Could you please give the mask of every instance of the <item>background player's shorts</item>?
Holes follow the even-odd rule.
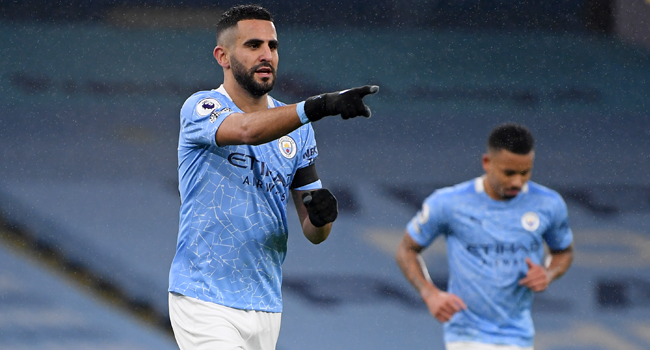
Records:
[[[491,344],[475,342],[451,342],[446,344],[446,350],[533,350],[533,347],[523,347],[512,345],[503,345]]]
[[[274,350],[278,339],[281,322],[281,313],[272,313],[259,311],[234,309],[225,306],[188,297],[174,293],[169,293],[169,307],[170,319],[176,340],[181,350],[211,350],[215,349],[230,350]]]

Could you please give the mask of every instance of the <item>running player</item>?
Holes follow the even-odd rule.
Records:
[[[426,199],[417,215],[408,223],[405,235],[397,250],[396,259],[405,276],[417,290],[433,316],[444,324],[444,339],[447,350],[520,350],[533,348],[534,329],[531,314],[533,293],[545,290],[551,282],[566,272],[572,262],[573,252],[572,245],[573,235],[568,224],[567,208],[559,194],[543,186],[529,181],[535,156],[533,137],[526,127],[513,124],[504,124],[495,128],[489,136],[487,150],[482,159],[485,175],[452,187],[437,190]],[[419,253],[440,235],[446,238],[449,266],[449,281],[447,293],[432,284]],[[544,241],[550,250],[550,263],[544,265]]]
[[[275,83],[278,60],[278,40],[271,13],[258,5],[240,5],[224,12],[217,26],[217,45],[213,53],[224,73],[224,82],[218,89],[196,93],[185,102],[180,113],[181,126],[178,150],[179,191],[181,196],[180,223],[176,253],[170,270],[169,297],[170,317],[177,342],[181,349],[274,349],[278,338],[282,307],[281,284],[282,279],[281,266],[287,250],[287,202],[291,194],[306,238],[316,245],[327,238],[338,213],[336,199],[327,189],[323,189],[314,164],[318,152],[311,123],[327,116],[340,115],[345,119],[361,116],[370,117],[370,110],[363,102],[363,97],[378,90],[378,86],[367,86],[312,97],[298,104],[287,106],[268,96]]]

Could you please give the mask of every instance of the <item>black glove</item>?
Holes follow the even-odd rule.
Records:
[[[337,200],[328,189],[320,189],[313,191],[307,191],[302,194],[302,200],[306,208],[309,215],[309,218],[313,226],[318,227],[322,227],[328,223],[334,222],[338,215],[338,211]]]
[[[314,122],[321,119],[326,116],[332,116],[340,114],[343,119],[353,118],[359,116],[363,116],[368,118],[372,115],[369,107],[363,103],[363,99],[366,95],[376,93],[380,88],[375,85],[367,85],[337,92],[326,93],[308,98],[305,102],[304,108],[305,114],[310,121]]]

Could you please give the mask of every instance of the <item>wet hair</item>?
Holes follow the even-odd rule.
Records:
[[[521,125],[510,123],[502,124],[493,129],[489,136],[487,146],[489,151],[499,151],[503,149],[513,153],[522,155],[527,154],[534,149],[534,140],[530,131],[525,127]]]
[[[266,9],[260,5],[247,4],[249,5],[238,5],[231,8],[222,13],[221,17],[217,25],[216,34],[217,42],[218,44],[220,35],[225,31],[236,26],[239,21],[246,20],[264,20],[273,22],[272,14]]]

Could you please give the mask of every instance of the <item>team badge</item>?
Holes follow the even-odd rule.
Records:
[[[523,228],[528,231],[533,232],[538,229],[538,228],[540,224],[540,219],[537,213],[533,212],[527,212],[522,216],[521,221]]]
[[[278,146],[282,155],[286,158],[289,159],[293,158],[296,154],[297,150],[296,142],[290,137],[288,136],[282,136],[278,141]]]
[[[199,101],[196,107],[196,111],[199,116],[204,117],[208,115],[214,110],[222,107],[221,106],[221,105],[216,99],[212,98],[207,98],[200,101]]]

